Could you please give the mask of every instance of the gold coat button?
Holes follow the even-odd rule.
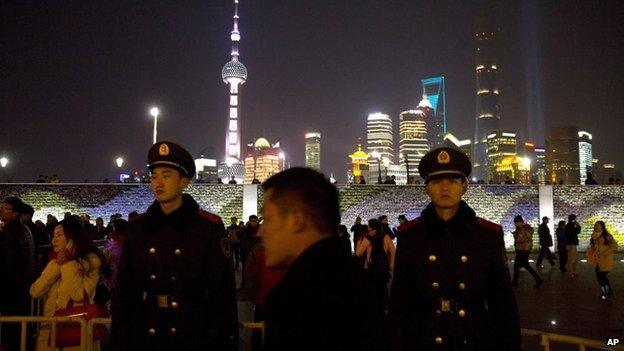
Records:
[[[438,289],[439,287],[439,283],[435,282],[433,282],[432,285],[433,289]]]
[[[155,254],[156,253],[156,249],[153,247],[152,246],[149,250],[150,255],[151,254]]]
[[[459,285],[459,289],[462,290],[463,290],[467,287],[466,286],[464,283],[460,283]]]
[[[432,262],[436,261],[437,257],[434,255],[430,255],[429,258],[430,261]]]
[[[150,277],[151,280],[155,280],[156,279],[156,275],[155,274],[151,274]]]
[[[468,261],[468,257],[464,255],[465,256],[461,256],[461,260],[464,264],[465,263]]]
[[[443,340],[442,338],[438,336],[439,337],[435,337],[435,343],[438,344],[442,344]]]
[[[170,330],[171,335],[172,334],[175,334],[177,331],[178,330],[174,327],[173,326]]]
[[[459,317],[465,317],[466,313],[463,309],[460,309],[458,312]]]
[[[179,249],[175,249],[174,253],[176,254],[174,255],[180,255],[181,254],[181,250]]]
[[[171,303],[171,307],[176,308],[178,307],[178,303],[176,301],[172,301]]]
[[[150,328],[148,331],[149,334],[151,335],[155,335],[156,331],[154,328]]]

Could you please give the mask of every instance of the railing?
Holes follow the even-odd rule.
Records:
[[[540,342],[541,349],[544,351],[550,351],[550,346],[551,342],[556,342],[574,345],[578,346],[578,351],[585,351],[587,347],[603,350],[624,350],[624,345],[618,345],[610,346],[606,345],[605,341],[596,340],[566,335],[558,334],[535,330],[527,329],[522,328],[521,331],[521,336],[534,337],[538,337]]]

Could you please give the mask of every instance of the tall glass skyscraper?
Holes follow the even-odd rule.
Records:
[[[444,76],[440,76],[430,78],[422,79],[423,92],[427,97],[433,112],[432,118],[429,121],[428,134],[432,149],[443,145],[444,136],[447,132],[446,105],[445,92],[445,80]]]
[[[382,159],[388,159],[392,165],[394,157],[392,120],[388,114],[380,113],[373,113],[368,115],[367,122],[367,153],[373,157],[372,154],[378,155]],[[371,162],[376,164],[377,160],[371,159]]]
[[[473,159],[473,173],[476,178],[485,180],[488,172],[487,143],[487,137],[492,131],[500,128],[500,115],[499,92],[497,77],[497,28],[493,21],[495,17],[495,5],[490,1],[478,1],[478,8],[479,16],[477,29],[475,33],[476,53],[476,118]]]
[[[587,179],[587,172],[593,172],[593,164],[592,141],[592,134],[585,131],[578,131],[579,143],[578,142],[579,153],[580,175],[580,180],[581,184],[585,184],[585,180]]]
[[[317,132],[310,132],[305,134],[305,166],[311,168],[315,169],[320,171],[321,134]]]
[[[431,149],[428,141],[427,124],[431,117],[432,109],[425,97],[421,102],[418,109],[400,112],[399,125],[399,146],[400,158],[399,163],[404,166],[408,166],[410,175],[417,175],[420,161],[425,154]]]

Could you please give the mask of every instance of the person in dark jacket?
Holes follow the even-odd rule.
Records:
[[[573,278],[578,276],[576,269],[577,261],[577,248],[579,244],[579,240],[578,236],[581,231],[581,226],[577,223],[575,214],[570,214],[568,217],[568,222],[565,227],[565,235],[567,256],[568,262],[567,260],[566,270],[569,276]]]
[[[559,263],[560,271],[566,272],[567,258],[567,252],[565,238],[565,221],[558,221],[558,225],[555,231],[555,235],[557,240],[557,251],[559,255]]]
[[[388,235],[391,239],[395,239],[395,234],[392,230],[389,225],[388,217],[387,215],[383,215],[378,218],[379,222],[380,221],[383,233],[383,234]]]
[[[0,219],[4,225],[0,234],[0,281],[2,285],[0,289],[0,314],[7,316],[30,315],[29,289],[36,276],[36,265],[34,239],[29,229],[21,222],[20,217],[24,209],[24,203],[18,197],[6,197],[0,205]],[[19,350],[20,334],[19,324],[2,324],[2,342],[7,350]]]
[[[553,242],[549,227],[548,228],[549,218],[547,217],[542,217],[542,223],[538,226],[538,231],[540,247],[540,252],[536,264],[536,268],[543,268],[542,263],[543,258],[546,257],[553,268],[555,265],[554,256],[550,249],[553,245]]]
[[[143,215],[129,222],[126,238],[121,256],[112,308],[112,342],[115,350],[216,350],[233,351],[238,349],[238,329],[236,295],[231,251],[223,223],[220,217],[200,209],[199,205],[190,195],[182,193],[195,173],[194,161],[187,151],[172,142],[162,141],[153,145],[148,154],[148,167],[151,172],[151,187],[156,199]]]
[[[250,215],[248,219],[248,223],[240,232],[240,258],[243,272],[245,271],[245,267],[248,255],[251,249],[258,240],[256,235],[259,227],[259,219],[257,215]],[[240,289],[244,289],[246,281],[245,276],[243,273]]]
[[[397,350],[521,350],[521,343],[518,310],[503,252],[504,248],[503,231],[501,226],[477,217],[474,211],[461,199],[467,188],[467,178],[471,170],[471,163],[462,151],[443,147],[431,151],[422,158],[419,167],[420,175],[425,178],[426,190],[432,202],[423,210],[420,217],[401,226],[399,230],[390,311],[392,349]]]
[[[368,350],[375,344],[369,339],[379,335],[379,329],[375,329],[376,321],[369,317],[365,296],[366,290],[361,288],[351,260],[336,232],[340,220],[338,191],[322,174],[308,168],[290,168],[271,177],[263,185],[265,193],[262,209],[263,222],[258,232],[265,247],[267,267],[287,269],[286,273],[268,295],[266,300],[265,347],[266,351],[351,350]]]
[[[359,240],[361,235],[363,235],[367,232],[368,228],[367,225],[362,224],[362,220],[360,216],[357,216],[353,225],[350,230],[353,234],[353,248],[355,248]]]

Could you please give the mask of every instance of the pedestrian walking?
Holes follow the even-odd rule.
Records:
[[[553,242],[548,225],[549,221],[549,217],[542,217],[542,223],[539,225],[538,230],[540,248],[540,252],[537,260],[536,267],[539,268],[543,268],[542,263],[543,259],[546,258],[553,268],[555,265],[554,256],[550,249],[553,246]]]
[[[391,348],[395,350],[520,350],[521,344],[518,311],[503,253],[504,249],[503,231],[501,226],[477,217],[474,211],[461,199],[467,189],[467,178],[471,171],[471,164],[467,156],[459,150],[443,147],[431,151],[424,156],[419,165],[419,173],[425,180],[425,189],[432,202],[423,210],[420,217],[404,224],[399,228],[398,243],[391,296],[390,318],[391,324]]]
[[[590,247],[588,250],[588,257],[594,268],[597,280],[600,287],[602,299],[609,299],[612,295],[612,289],[607,276],[609,272],[613,269],[614,263],[614,253],[617,249],[618,244],[614,237],[607,231],[604,221],[597,221],[594,226],[592,235],[590,241]]]
[[[360,216],[357,216],[353,225],[350,230],[353,234],[353,245],[354,249],[356,247],[361,235],[365,234],[367,231],[367,225],[362,224],[362,220]]]
[[[247,259],[249,253],[251,249],[258,239],[256,235],[259,227],[259,219],[257,215],[250,215],[248,218],[248,222],[245,226],[240,232],[240,254],[241,258],[242,270],[244,272]],[[242,276],[240,289],[245,289],[245,278],[244,274]]]
[[[514,219],[514,224],[516,229],[513,233],[514,239],[515,255],[513,271],[512,286],[518,286],[519,272],[520,268],[524,268],[532,275],[535,280],[534,287],[539,287],[543,282],[543,281],[536,271],[531,267],[528,261],[533,242],[533,228],[523,220],[522,216],[516,216]]]
[[[579,244],[579,240],[578,236],[581,231],[581,226],[577,223],[575,214],[570,214],[568,217],[568,222],[565,227],[565,236],[567,256],[568,262],[567,260],[566,270],[568,274],[571,278],[577,277],[578,275],[576,268],[577,264],[577,248]]]
[[[235,270],[238,270],[239,264],[241,260],[240,257],[240,233],[242,229],[238,224],[238,217],[231,217],[231,223],[226,229],[227,236],[234,256],[234,264]]]
[[[559,258],[559,266],[561,272],[566,272],[566,268],[568,259],[567,252],[565,237],[565,221],[558,221],[558,225],[555,231],[555,235],[557,240],[557,251],[559,255],[558,260]]]

